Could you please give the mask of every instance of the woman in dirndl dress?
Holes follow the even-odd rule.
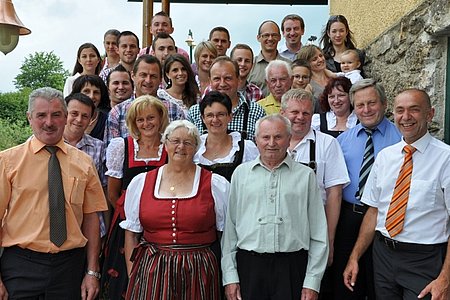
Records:
[[[126,299],[166,299],[177,300],[200,299],[219,300],[219,271],[217,259],[209,247],[219,238],[219,234],[223,229],[230,183],[226,179],[194,164],[193,157],[200,143],[200,137],[196,128],[192,123],[183,120],[171,122],[164,133],[162,140],[168,152],[169,161],[166,165],[145,174],[140,174],[133,179],[129,186],[125,201],[125,220],[120,225],[125,231],[125,252],[128,270],[130,277]]]
[[[161,141],[161,136],[168,124],[168,111],[162,102],[153,96],[145,95],[134,100],[127,112],[126,120],[130,135],[125,138],[118,137],[112,139],[107,149],[107,157],[108,197],[115,211],[111,222],[111,226],[103,252],[103,259],[101,293],[103,299],[119,300],[124,298],[126,292],[128,280],[124,252],[124,231],[118,224],[125,219],[124,208],[125,193],[131,180],[137,175],[159,167],[167,162],[167,153]]]

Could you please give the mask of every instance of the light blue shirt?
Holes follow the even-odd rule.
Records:
[[[259,157],[255,160],[238,166],[232,177],[230,195],[222,243],[222,268],[224,285],[239,282],[236,258],[237,248],[260,253],[293,252],[303,249],[308,251],[308,262],[303,287],[319,291],[320,283],[326,266],[328,255],[328,248],[327,227],[324,209],[314,172],[309,168],[294,161],[288,154],[279,166],[270,170],[263,165]]]
[[[359,200],[357,200],[355,196],[359,185],[359,174],[363,158],[367,136],[361,123],[339,135],[337,139],[341,146],[344,156],[350,180],[350,184],[343,189],[343,200],[352,203],[360,204]],[[377,129],[373,132],[372,137],[374,149],[375,158],[379,152],[386,147],[398,143],[401,139],[401,134],[395,125],[384,117],[383,120],[377,125]]]

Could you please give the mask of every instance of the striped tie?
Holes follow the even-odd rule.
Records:
[[[373,132],[377,129],[370,130],[372,129],[365,128],[364,129],[367,134],[367,138],[364,153],[363,159],[360,170],[359,177],[359,188],[356,194],[356,196],[359,200],[363,193],[365,185],[371,169],[374,162],[374,148],[372,136]]]
[[[400,169],[399,175],[395,186],[392,199],[389,208],[386,219],[386,228],[392,238],[403,230],[404,219],[409,195],[411,178],[413,166],[412,155],[416,150],[413,146],[407,145],[403,149],[405,153],[404,161]]]

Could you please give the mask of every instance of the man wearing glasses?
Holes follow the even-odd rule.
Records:
[[[268,95],[268,91],[267,86],[265,80],[265,69],[270,61],[277,59],[286,61],[286,62],[290,63],[290,60],[285,58],[280,55],[277,49],[278,43],[281,39],[280,28],[275,22],[270,20],[266,20],[259,26],[258,32],[257,39],[261,46],[261,50],[259,55],[255,59],[252,70],[249,76],[248,80],[256,85],[261,88],[264,97]]]

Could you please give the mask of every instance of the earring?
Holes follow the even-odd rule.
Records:
[[[172,82],[170,78],[169,79],[167,83],[168,86],[171,86],[172,84]]]

